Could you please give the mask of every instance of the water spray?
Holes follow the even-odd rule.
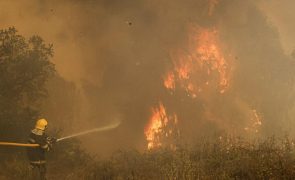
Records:
[[[116,122],[107,126],[102,127],[88,130],[81,132],[70,135],[57,139],[56,142],[57,142],[72,138],[96,132],[100,132],[110,130],[116,128],[120,125],[120,121],[119,121],[117,122]],[[27,147],[37,147],[40,145],[38,144],[21,143],[9,142],[0,142],[0,146],[10,146]]]
[[[85,135],[91,133],[105,131],[113,129],[119,126],[120,122],[116,122],[116,123],[106,126],[102,127],[89,130],[88,130],[78,133],[67,136],[57,139],[56,143],[57,142],[62,141],[68,139],[79,136]]]

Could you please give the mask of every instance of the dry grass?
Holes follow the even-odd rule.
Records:
[[[135,151],[120,151],[114,154],[110,159],[102,161],[98,161],[81,170],[78,174],[83,179],[187,179],[276,179],[290,179],[295,177],[295,164],[294,143],[287,138],[279,140],[272,138],[262,141],[258,141],[248,142],[238,138],[227,138],[210,142],[206,142],[200,143],[193,147],[187,147],[179,148],[175,151],[164,149],[142,153]]]
[[[208,141],[199,143],[194,146],[187,146],[179,147],[175,150],[164,149],[160,149],[152,151],[140,152],[133,150],[117,152],[107,159],[95,160],[90,160],[87,156],[81,155],[82,152],[78,151],[59,158],[54,158],[49,165],[49,179],[85,179],[89,180],[96,179],[102,180],[121,179],[186,179],[184,180],[195,179],[292,179],[295,175],[295,160],[294,145],[293,141],[287,138],[277,139],[271,138],[261,141],[248,141],[238,138],[224,138],[213,141]],[[26,168],[22,162],[14,161],[5,165],[6,167],[0,171],[10,172],[0,175],[1,178],[5,175],[11,179],[25,179]]]

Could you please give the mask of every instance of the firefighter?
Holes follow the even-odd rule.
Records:
[[[56,142],[55,138],[48,137],[45,133],[47,126],[48,123],[46,119],[40,119],[36,121],[35,127],[31,132],[29,136],[28,142],[32,144],[39,144],[39,146],[37,147],[31,147],[27,148],[27,152],[30,163],[31,175],[36,179],[45,180],[46,178],[46,160],[45,156],[46,152],[51,150],[52,149],[52,145]]]

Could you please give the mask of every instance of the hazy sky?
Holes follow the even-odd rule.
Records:
[[[294,9],[295,5],[295,1],[291,0],[262,0],[259,4],[259,5],[269,19],[270,23],[274,26],[276,27],[279,32],[282,44],[286,53],[288,53],[292,52],[295,48],[295,20],[294,22],[295,17],[295,13]]]

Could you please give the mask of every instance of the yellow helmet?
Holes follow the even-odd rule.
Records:
[[[45,130],[47,126],[48,123],[46,119],[42,118],[42,119],[37,120],[35,126],[36,129]]]

